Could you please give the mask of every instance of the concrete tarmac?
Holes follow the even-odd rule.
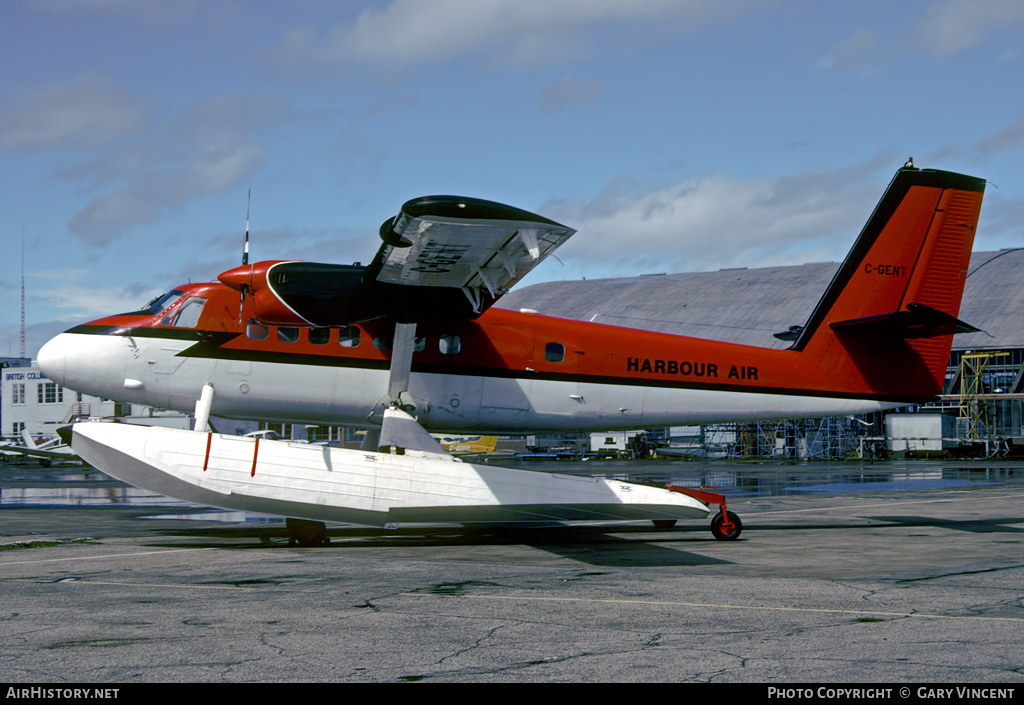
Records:
[[[715,541],[705,522],[683,522],[668,532],[640,523],[521,529],[412,526],[391,530],[331,526],[329,546],[290,547],[280,521],[239,523],[133,490],[83,469],[4,465],[0,471],[0,556],[0,683],[297,682],[517,682],[932,683],[1023,684],[1024,673],[1024,465],[975,461],[965,463],[783,464],[746,465],[679,463],[587,464],[556,467],[559,472],[639,473],[680,484],[699,484],[712,477],[744,523],[743,535],[735,542]]]

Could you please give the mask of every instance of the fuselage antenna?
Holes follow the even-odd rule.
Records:
[[[248,265],[249,251],[249,226],[251,198],[251,187],[247,193],[247,204],[246,221],[243,250],[242,263],[243,266]],[[243,284],[240,288],[239,313],[239,325],[241,325],[243,314],[245,298],[247,292],[248,286]]]
[[[242,261],[242,265],[248,265],[249,247],[249,219],[251,199],[251,188],[249,188],[247,196],[247,210]]]

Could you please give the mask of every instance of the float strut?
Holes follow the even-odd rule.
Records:
[[[211,411],[214,394],[214,389],[212,384],[208,383],[203,386],[199,400],[197,400],[195,408],[195,418],[194,431],[203,432],[207,432],[210,430],[209,423],[209,418]]]

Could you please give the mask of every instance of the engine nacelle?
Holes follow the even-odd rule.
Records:
[[[395,305],[380,284],[364,282],[365,267],[358,265],[341,265],[277,260],[241,266],[222,273],[218,278],[221,282],[241,292],[243,299],[251,296],[253,304],[253,318],[265,325],[310,327],[342,326],[395,313]]]

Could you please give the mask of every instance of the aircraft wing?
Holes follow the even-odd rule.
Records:
[[[575,230],[527,211],[489,201],[451,196],[432,196],[408,201],[398,215],[382,224],[381,235],[384,243],[369,271],[380,283],[462,289],[477,313],[504,294],[550,254],[574,234]]]
[[[429,196],[406,202],[398,214],[384,222],[379,231],[383,244],[368,266],[285,261],[267,261],[235,268],[219,275],[219,280],[242,293],[241,301],[252,296],[254,317],[263,324],[285,326],[339,326],[389,316],[406,321],[420,321],[443,316],[447,320],[480,315],[572,235],[576,230],[527,211],[490,201],[453,196]]]

